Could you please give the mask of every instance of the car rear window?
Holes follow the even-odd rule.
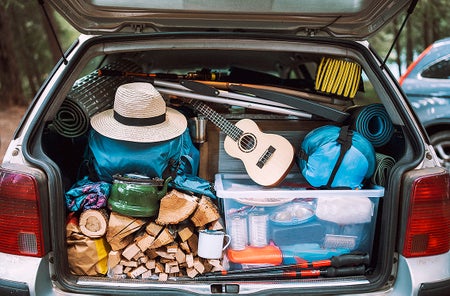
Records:
[[[446,58],[436,63],[425,69],[422,73],[422,77],[427,78],[445,79],[449,79],[450,77],[450,58],[448,55]]]

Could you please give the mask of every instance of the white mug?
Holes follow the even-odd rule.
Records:
[[[198,256],[207,259],[218,259],[222,258],[222,252],[227,248],[231,241],[230,236],[222,231],[212,230],[199,230],[198,249]],[[224,247],[224,238],[227,237],[227,242]]]

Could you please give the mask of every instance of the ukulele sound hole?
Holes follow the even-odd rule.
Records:
[[[239,148],[244,152],[250,152],[254,150],[256,146],[256,137],[252,134],[244,134],[239,140]]]

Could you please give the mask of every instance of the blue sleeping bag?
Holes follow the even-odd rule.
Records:
[[[376,162],[374,149],[371,143],[358,132],[349,130],[347,125],[341,128],[337,126],[327,125],[313,130],[306,135],[301,144],[299,154],[296,160],[303,176],[310,185],[315,187],[329,189],[333,188],[356,189],[362,188],[364,180],[370,178],[374,173]]]

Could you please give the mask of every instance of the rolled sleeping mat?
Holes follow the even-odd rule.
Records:
[[[115,93],[119,85],[130,81],[132,78],[127,77],[99,76],[97,71],[95,71],[77,80],[58,111],[53,122],[53,126],[60,135],[71,138],[79,137],[87,132],[90,127],[90,117],[105,110],[112,108],[114,99]],[[108,69],[113,70],[117,69],[130,70],[134,70],[138,69],[136,65],[126,62],[119,62],[106,66],[101,69]]]
[[[73,138],[78,137],[86,133],[89,128],[89,111],[82,105],[77,102],[67,98],[63,103],[60,108],[53,123],[55,130],[60,134],[66,137]]]
[[[371,178],[371,183],[385,187],[386,187],[388,179],[389,174],[392,168],[395,164],[395,159],[390,156],[379,153],[376,153],[376,166],[374,174]]]
[[[394,129],[393,124],[385,108],[382,104],[376,103],[368,105],[352,107],[346,110],[350,115],[348,120],[352,129],[358,132],[371,142],[374,147],[381,147],[388,143],[391,139],[394,133]]]

